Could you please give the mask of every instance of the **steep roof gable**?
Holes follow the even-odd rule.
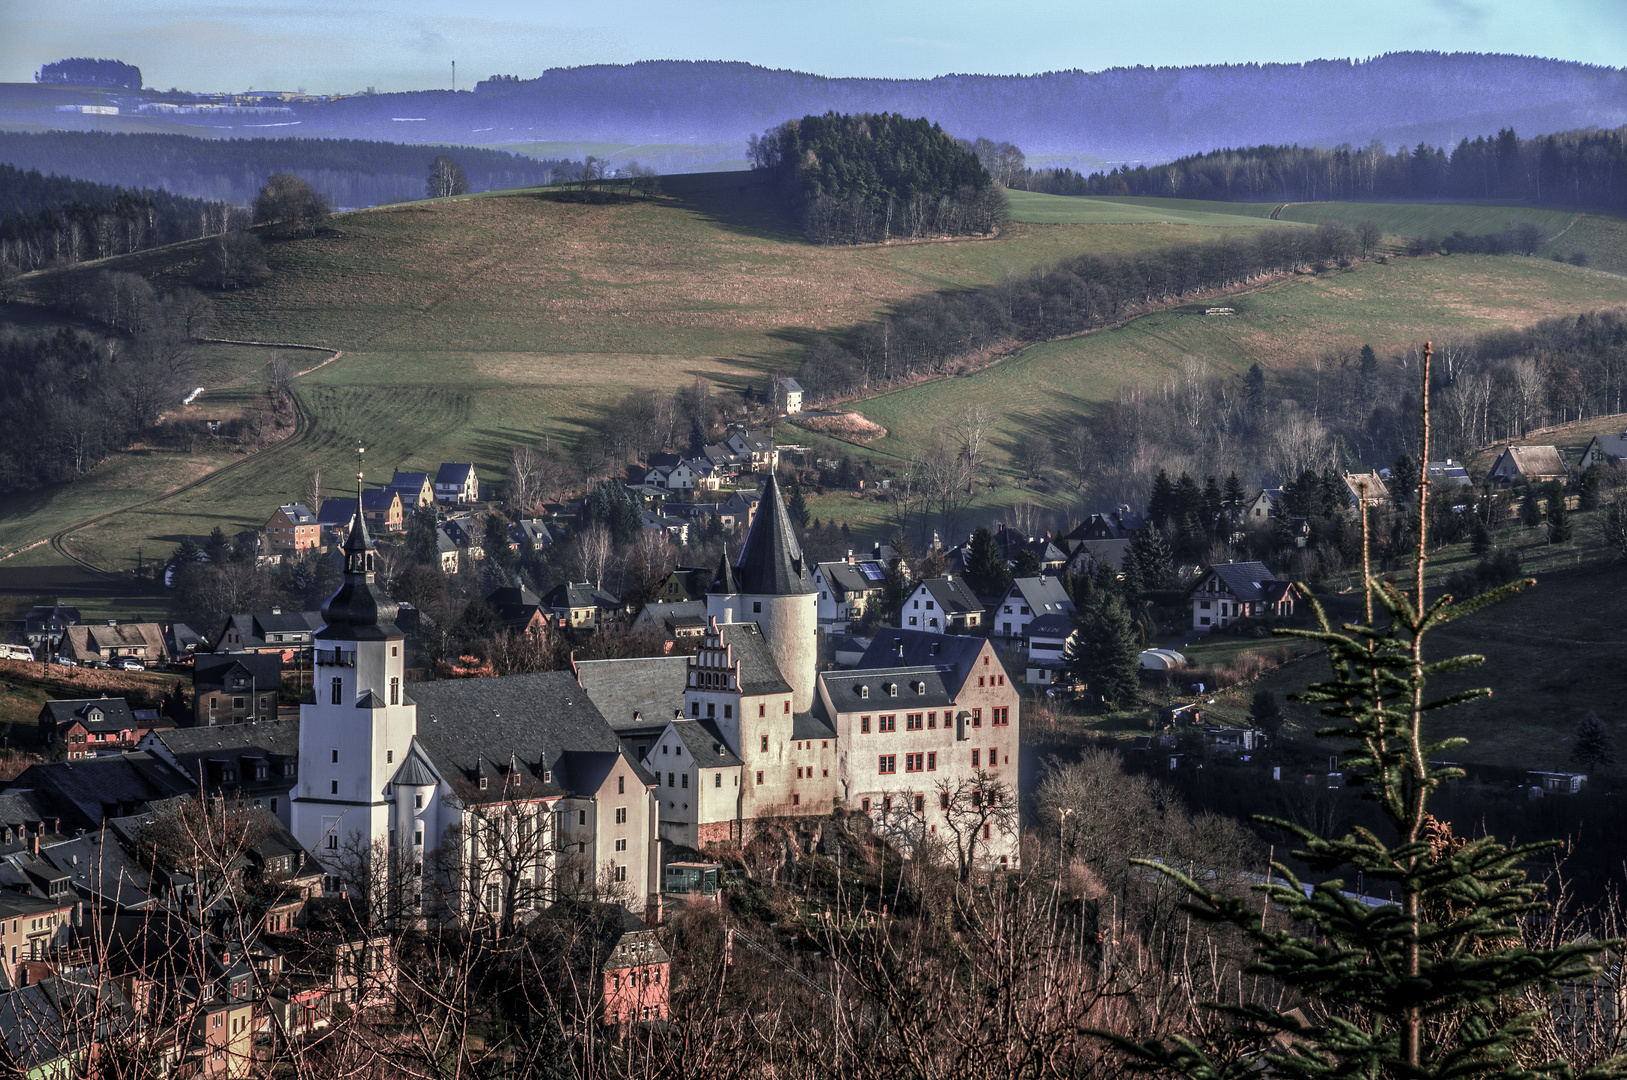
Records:
[[[811,574],[780,492],[777,479],[770,473],[763,491],[762,502],[734,569],[739,591],[749,595],[798,595],[814,592]]]

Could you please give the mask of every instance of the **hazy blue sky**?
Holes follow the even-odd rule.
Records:
[[[952,72],[1027,73],[1055,69],[1358,57],[1406,49],[1509,52],[1620,66],[1627,52],[1627,4],[1620,0],[1100,0],[725,0],[713,3],[636,0],[602,3],[493,0],[449,4],[414,1],[215,0],[188,5],[152,0],[0,0],[0,81],[29,81],[40,63],[69,56],[108,56],[140,65],[149,86],[195,89],[300,88],[320,93],[446,87],[456,59],[460,87],[495,72],[531,77],[549,67],[658,58],[737,60],[826,74],[921,77]]]

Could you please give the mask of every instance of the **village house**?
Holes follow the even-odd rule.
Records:
[[[400,532],[404,525],[403,503],[398,491],[390,488],[367,489],[362,493],[361,500],[362,510],[370,528],[383,532]]]
[[[194,790],[268,812],[286,828],[291,823],[289,798],[297,782],[300,720],[296,717],[281,721],[271,718],[224,727],[161,728],[148,732],[137,746],[185,776]]]
[[[133,661],[144,665],[162,663],[169,657],[162,629],[157,623],[109,623],[65,627],[58,653],[82,664],[97,661],[116,663]]]
[[[410,511],[420,506],[432,504],[435,499],[435,487],[427,473],[395,470],[387,487],[399,495],[404,511]]]
[[[1015,578],[1003,598],[996,602],[990,620],[992,634],[1011,640],[1019,640],[1025,637],[1028,625],[1035,619],[1050,614],[1072,615],[1076,607],[1059,579],[1051,576]]]
[[[103,751],[112,752],[122,749],[133,749],[148,732],[160,728],[175,728],[175,720],[160,715],[156,710],[135,710],[122,698],[65,699],[45,702],[37,719],[41,740],[71,762],[91,758]]]
[[[455,575],[459,572],[462,549],[444,528],[437,528],[436,535],[437,554],[441,571],[448,576]]]
[[[742,429],[731,432],[723,444],[731,454],[757,472],[775,472],[779,463],[779,451],[769,433],[764,431]]]
[[[1285,499],[1286,495],[1283,487],[1264,488],[1247,506],[1245,513],[1245,524],[1252,526],[1265,526],[1270,524],[1276,506]]]
[[[469,505],[478,501],[479,481],[474,465],[469,463],[442,463],[433,482],[434,499],[438,502],[456,505]]]
[[[1387,484],[1378,472],[1352,473],[1347,471],[1342,475],[1350,507],[1354,510],[1363,506],[1372,507],[1384,505],[1390,500]]]
[[[664,602],[699,600],[704,602],[706,591],[711,581],[713,572],[712,567],[690,566],[680,565],[668,573],[657,586],[655,599]]]
[[[733,751],[714,720],[679,717],[672,718],[655,744],[647,751],[642,763],[655,779],[660,834],[663,841],[696,850],[740,836],[741,806],[740,778],[743,761]]]
[[[815,564],[813,582],[819,593],[817,612],[820,626],[835,631],[845,631],[851,623],[862,619],[869,605],[879,601],[885,589],[886,568],[874,559],[856,559],[850,549],[845,559]]]
[[[1194,630],[1208,631],[1225,627],[1240,619],[1293,615],[1299,595],[1292,582],[1277,580],[1262,563],[1255,561],[1215,564],[1206,569],[1187,590],[1187,597],[1192,603],[1192,625]]]
[[[238,724],[277,719],[277,692],[282,689],[282,656],[278,653],[239,652],[235,653],[202,653],[192,663],[192,697],[194,722],[200,727],[213,727],[220,724]]]
[[[58,650],[68,627],[82,624],[79,609],[58,603],[53,605],[34,605],[27,613],[24,620],[24,637],[35,652],[36,658],[54,655]]]
[[[1576,467],[1579,472],[1594,466],[1613,465],[1627,459],[1627,431],[1620,435],[1611,435],[1595,436],[1583,451],[1579,459]]]
[[[273,606],[269,611],[230,615],[214,638],[214,652],[242,652],[279,655],[285,666],[308,665],[316,631],[324,624],[320,611],[285,611],[279,606]]]
[[[783,377],[774,381],[774,399],[777,410],[783,415],[793,415],[803,411],[804,392],[799,382],[795,378]]]
[[[1557,447],[1548,446],[1508,446],[1498,457],[1488,474],[1488,480],[1498,486],[1503,487],[1566,481],[1569,477],[1569,469]]]
[[[984,608],[962,578],[947,574],[942,577],[922,580],[904,600],[898,617],[900,628],[937,633],[973,633],[981,626]]]
[[[297,555],[303,551],[319,548],[322,544],[321,529],[315,514],[301,503],[280,505],[263,528],[268,551],[276,556]]]
[[[622,611],[622,604],[618,598],[589,582],[564,583],[556,587],[542,598],[541,605],[544,611],[553,617],[559,625],[574,629],[596,630]]]
[[[324,499],[316,516],[323,547],[340,544],[349,530],[356,513],[356,499],[340,497]]]
[[[1073,615],[1060,613],[1049,613],[1033,620],[1027,625],[1027,664],[1025,681],[1028,686],[1050,686],[1066,668],[1066,645],[1074,630]]]
[[[528,540],[534,549],[540,550],[553,544],[553,536],[544,520],[539,518],[522,518],[509,526],[510,550],[520,550]]]
[[[704,599],[696,600],[652,601],[644,606],[632,623],[631,632],[634,636],[652,634],[671,640],[701,637],[706,627],[706,604]]]
[[[1440,461],[1427,462],[1426,471],[1430,484],[1445,487],[1470,486],[1472,482],[1463,464],[1448,457]]]
[[[673,516],[655,511],[643,511],[641,515],[643,528],[650,531],[664,534],[673,544],[681,546],[688,543],[690,523],[682,517]]]
[[[1081,524],[1066,535],[1063,539],[1073,541],[1096,540],[1129,540],[1146,528],[1145,516],[1133,511],[1129,505],[1121,505],[1107,513],[1093,513]]]
[[[79,903],[79,896],[69,889],[54,899],[41,898],[9,890],[0,890],[0,976],[5,986],[16,987],[28,984],[22,966],[30,962],[45,960],[69,944],[75,910]]]
[[[475,514],[466,512],[448,516],[439,526],[439,531],[449,539],[470,559],[481,560],[487,556],[484,550],[484,530],[480,527]]]
[[[486,594],[484,600],[491,609],[504,629],[519,633],[540,633],[545,629],[548,619],[542,607],[542,600],[518,579],[514,585],[497,587]]]
[[[1041,573],[1060,571],[1068,561],[1068,555],[1046,536],[1028,536],[1000,524],[993,535],[994,546],[1008,566],[1016,566],[1026,552],[1037,561]],[[969,551],[970,540],[964,550]]]

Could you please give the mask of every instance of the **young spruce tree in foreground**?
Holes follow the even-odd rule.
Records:
[[[1258,890],[1304,934],[1266,928],[1259,902],[1213,891],[1186,875],[1151,861],[1134,860],[1177,879],[1190,891],[1195,917],[1236,927],[1254,944],[1254,971],[1315,1003],[1300,1016],[1253,1004],[1211,1004],[1208,1008],[1233,1020],[1223,1037],[1136,1043],[1104,1033],[1146,1071],[1178,1074],[1198,1080],[1234,1080],[1272,1074],[1304,1080],[1530,1080],[1574,1074],[1563,1062],[1535,1060],[1532,1014],[1521,1010],[1517,994],[1595,975],[1598,956],[1617,941],[1532,949],[1521,944],[1520,921],[1545,910],[1542,886],[1528,881],[1520,864],[1553,844],[1503,845],[1491,837],[1459,840],[1427,812],[1434,789],[1463,773],[1432,763],[1464,745],[1462,738],[1428,741],[1425,714],[1490,694],[1484,688],[1428,697],[1428,678],[1480,664],[1479,655],[1426,661],[1423,646],[1428,633],[1534,583],[1521,580],[1465,600],[1425,598],[1425,553],[1420,549],[1409,591],[1372,576],[1364,557],[1366,618],[1336,630],[1318,605],[1319,630],[1291,632],[1327,646],[1333,676],[1299,696],[1339,723],[1318,733],[1351,745],[1341,761],[1349,781],[1378,803],[1389,826],[1377,833],[1360,828],[1329,838],[1283,820],[1260,819],[1298,839],[1297,858],[1322,880],[1308,891],[1285,863],[1273,863],[1273,880]],[[1422,364],[1421,461],[1429,458],[1429,348]],[[1390,892],[1399,902],[1373,907],[1343,895],[1359,874],[1368,893]],[[1423,536],[1428,488],[1420,481],[1411,508]],[[1627,1064],[1614,1062],[1589,1077],[1627,1075]],[[1264,1046],[1264,1059],[1246,1052]]]

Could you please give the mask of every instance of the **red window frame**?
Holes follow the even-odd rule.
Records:
[[[756,772],[756,784],[759,786],[763,785],[764,781],[764,773],[761,769]]]
[[[936,752],[927,752],[927,771],[936,771]]]
[[[924,757],[922,753],[906,753],[906,772],[911,773],[924,771]]]
[[[878,775],[890,775],[896,773],[896,755],[879,755],[878,760]]]
[[[972,708],[972,727],[981,727],[981,708]]]
[[[974,747],[971,751],[971,764],[974,769],[980,767],[980,750]]]
[[[867,715],[861,715],[860,720],[860,733],[869,733],[871,729],[870,724],[871,718]]]
[[[912,731],[918,731],[923,729],[924,723],[924,714],[920,713],[915,713],[906,715],[906,729]]]
[[[890,733],[896,731],[896,714],[878,716],[877,730],[881,733]]]

